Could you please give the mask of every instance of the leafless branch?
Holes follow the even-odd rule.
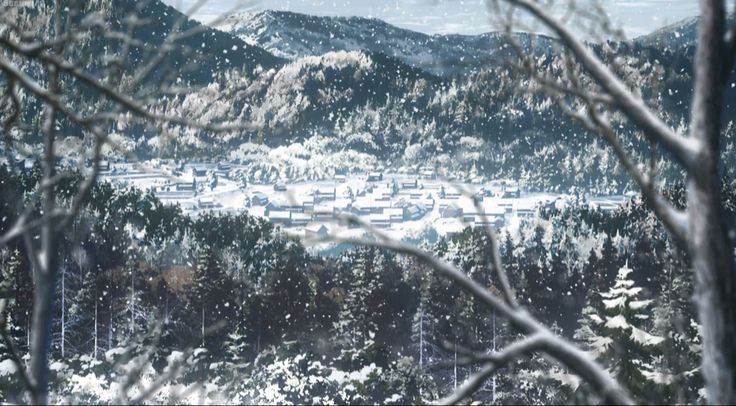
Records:
[[[554,335],[550,330],[537,320],[523,307],[512,307],[503,299],[496,296],[453,265],[437,258],[431,254],[419,248],[403,242],[391,239],[386,234],[378,235],[379,240],[372,240],[334,235],[306,239],[306,243],[335,242],[386,249],[416,258],[452,281],[474,297],[510,321],[511,325],[527,335],[535,337],[535,344],[539,339],[540,345],[539,350],[548,354],[578,375],[598,391],[607,403],[624,404],[633,403],[626,391],[609,375],[607,371],[592,359],[590,355],[563,339]],[[363,220],[353,215],[341,215],[342,220],[359,225],[368,230],[373,228]]]
[[[664,146],[687,168],[697,165],[696,158],[699,147],[697,141],[677,134],[650,109],[639,96],[633,93],[595,54],[587,45],[577,38],[575,34],[540,4],[529,0],[505,0],[510,4],[527,11],[536,19],[557,35],[560,41],[572,52],[576,59],[616,103],[619,108],[634,122],[641,128],[646,136]]]

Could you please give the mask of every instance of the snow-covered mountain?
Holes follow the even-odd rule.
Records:
[[[192,86],[189,94],[158,100],[155,105],[159,112],[200,120],[241,124],[253,129],[223,134],[173,126],[165,132],[121,122],[119,130],[141,157],[227,157],[253,161],[266,150],[311,145],[320,156],[309,159],[329,161],[330,154],[353,153],[393,165],[434,165],[540,182],[540,186],[589,183],[595,187],[620,187],[618,180],[597,176],[602,163],[583,159],[580,152],[598,148],[602,157],[608,153],[561,112],[546,94],[521,91],[534,85],[521,73],[496,62],[512,52],[499,34],[471,36],[451,35],[430,36],[394,27],[376,19],[316,17],[292,13],[270,12],[239,15],[229,19],[226,31],[204,27],[158,1],[150,1],[139,13],[155,23],[140,27],[134,34],[141,42],[160,46],[177,21],[183,18],[183,29],[196,33],[185,38],[167,62]],[[628,83],[637,85],[652,107],[674,126],[686,117],[691,91],[692,48],[678,35],[664,29],[659,35],[669,43],[641,41],[615,48],[628,67],[620,72]],[[548,37],[533,42],[541,68],[561,78],[564,60]],[[118,25],[132,0],[94,0],[89,7],[102,13],[107,21]],[[78,59],[88,54],[99,60],[107,53],[117,51],[118,43],[90,40],[74,50]],[[726,98],[729,107],[735,91],[728,88]],[[517,36],[529,47],[532,36]],[[80,107],[96,101],[79,98]],[[732,120],[732,109],[726,108],[726,120]],[[130,63],[139,63],[136,51]],[[155,83],[156,72],[148,79]],[[635,144],[632,149],[649,147]]]
[[[261,46],[278,56],[293,59],[306,56],[320,55],[333,51],[352,51],[361,50],[382,53],[396,58],[411,66],[420,68],[437,75],[467,74],[497,65],[500,60],[508,55],[510,50],[505,44],[504,35],[496,33],[488,33],[477,35],[429,35],[397,27],[380,20],[360,17],[337,17],[315,16],[291,12],[269,10],[255,13],[243,12],[228,17],[221,28],[251,44]],[[548,50],[552,40],[537,36],[537,50]],[[529,35],[520,35],[520,39],[526,46],[530,40]]]

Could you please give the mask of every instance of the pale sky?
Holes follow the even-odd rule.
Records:
[[[400,27],[431,34],[445,33],[475,34],[494,30],[490,24],[485,0],[245,0],[209,0],[209,2],[195,13],[193,17],[208,23],[213,17],[238,7],[242,11],[285,10],[317,15],[375,17]],[[697,0],[600,0],[614,22],[623,27],[628,37],[645,34],[663,26],[698,14]],[[183,11],[195,4],[196,0],[163,0],[167,3]]]

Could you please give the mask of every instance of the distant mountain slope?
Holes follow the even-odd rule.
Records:
[[[137,17],[148,23],[139,26],[133,32],[133,37],[155,48],[161,47],[179,22],[178,31],[191,33],[176,41],[177,45],[166,60],[172,68],[180,69],[184,77],[189,77],[199,83],[210,83],[215,72],[234,68],[252,71],[258,66],[267,69],[283,65],[284,60],[273,55],[260,47],[245,42],[238,38],[203,25],[160,1],[112,0],[94,0],[86,4],[87,10],[101,12],[110,23],[116,28],[125,30],[126,16],[137,9]],[[87,43],[90,48],[83,48],[78,51],[94,54],[113,51],[108,48],[116,43]],[[132,65],[140,63],[146,55],[134,47],[131,60]]]
[[[434,165],[456,171],[520,179],[543,188],[583,184],[598,189],[621,190],[628,180],[606,148],[565,116],[544,92],[526,92],[535,85],[514,69],[496,62],[511,53],[500,34],[430,36],[395,27],[380,21],[361,18],[312,17],[293,13],[267,12],[233,17],[228,23],[233,34],[203,26],[157,0],[151,0],[140,9],[139,15],[150,22],[133,33],[137,40],[159,48],[178,19],[183,18],[182,30],[195,30],[167,60],[178,76],[194,85],[189,94],[152,101],[157,111],[204,122],[228,122],[250,128],[225,134],[175,126],[163,128],[121,121],[115,130],[141,158],[172,157],[188,159],[227,157],[253,164],[252,177],[261,181],[355,170],[355,162],[380,162],[394,166]],[[692,50],[683,29],[669,28],[629,45],[615,47],[627,83],[641,90],[643,97],[662,118],[676,128],[686,122],[692,88]],[[548,37],[533,42],[541,67],[554,77],[564,77],[565,60]],[[73,49],[75,60],[104,61],[105,56],[120,50],[120,43],[92,37]],[[108,23],[119,26],[136,3],[132,0],[91,0],[86,7],[101,13]],[[647,157],[649,144],[636,137],[634,127],[623,123],[618,128],[629,136],[627,146]],[[724,122],[736,120],[732,107],[736,89],[727,88]],[[96,102],[94,95],[79,94],[80,109]],[[135,49],[130,63],[136,66],[146,59],[142,49]],[[154,84],[165,71],[151,73],[148,82]],[[529,48],[532,36],[519,34],[518,38]],[[349,155],[353,161],[333,157]],[[81,133],[72,127],[70,137]],[[725,142],[723,148],[736,148]],[[28,117],[40,116],[30,111]]]
[[[502,34],[492,33],[477,35],[429,35],[396,27],[381,20],[358,17],[333,17],[315,16],[283,11],[266,11],[255,13],[241,13],[228,17],[221,28],[252,44],[261,46],[277,55],[292,59],[307,56],[321,55],[328,52],[362,50],[382,53],[396,58],[411,66],[417,67],[438,75],[468,74],[497,65],[500,59],[508,56],[509,50]],[[538,37],[540,50],[547,50],[551,42],[548,38]],[[520,35],[524,44],[529,42],[529,35]]]

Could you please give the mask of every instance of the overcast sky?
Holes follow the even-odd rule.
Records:
[[[379,18],[397,26],[431,34],[436,33],[451,33],[474,34],[492,30],[486,11],[485,0],[256,0],[248,1],[226,0],[211,0],[193,16],[202,21],[208,22],[215,16],[232,9],[240,4],[243,10],[258,11],[269,9],[286,10],[317,15],[363,16]],[[601,0],[613,21],[622,26],[629,37],[645,34],[663,26],[697,14],[697,0]],[[163,0],[167,3],[184,11],[196,0]]]

